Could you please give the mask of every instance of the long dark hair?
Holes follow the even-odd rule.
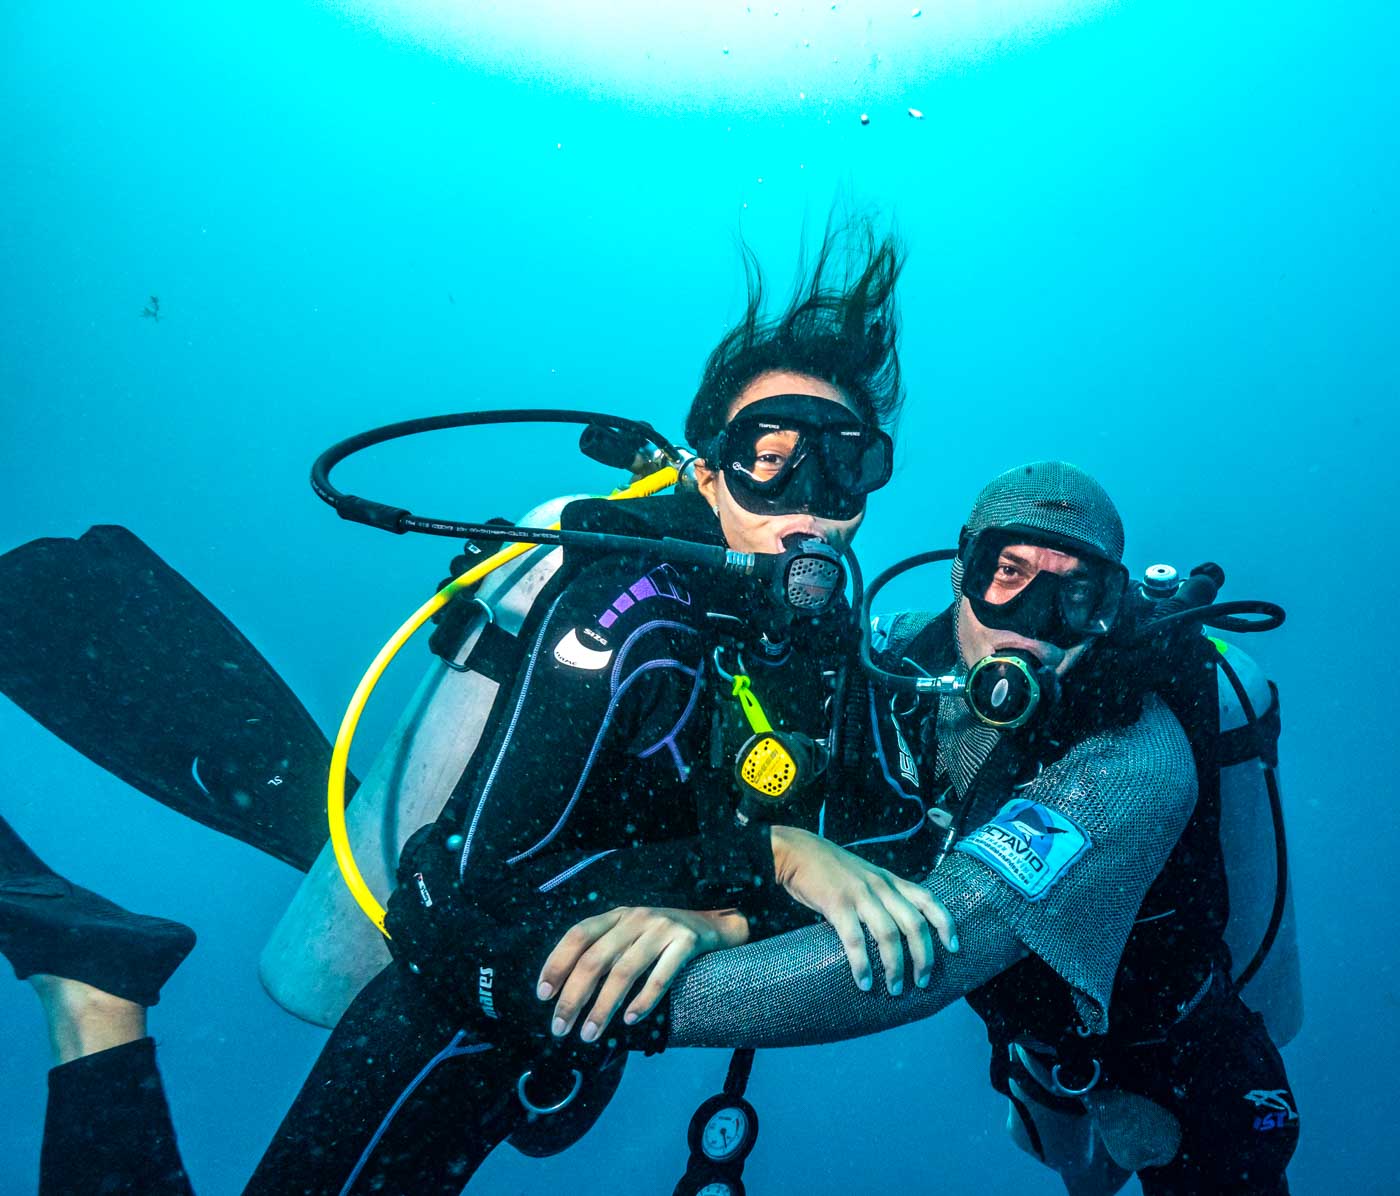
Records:
[[[865,214],[843,217],[834,208],[825,227],[822,243],[810,270],[800,269],[790,302],[781,316],[764,316],[764,282],[757,257],[747,244],[741,245],[748,293],[745,314],[711,352],[685,424],[686,440],[702,453],[725,424],[731,403],[756,376],[773,371],[791,371],[824,379],[840,389],[864,420],[892,430],[905,399],[897,348],[899,326],[895,290],[906,253],[895,233],[878,234],[874,217]]]

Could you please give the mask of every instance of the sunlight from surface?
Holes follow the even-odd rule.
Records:
[[[1113,5],[1111,0],[945,0],[921,6],[902,0],[856,3],[713,0],[684,4],[623,0],[329,0],[333,8],[394,38],[404,38],[479,69],[665,108],[758,110],[781,100],[799,99],[844,117],[847,109],[901,103],[900,113],[918,105],[933,78],[1075,23],[1091,19]]]

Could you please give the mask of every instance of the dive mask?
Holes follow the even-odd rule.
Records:
[[[988,529],[964,540],[958,554],[963,566],[961,588],[977,619],[986,627],[1007,631],[1066,649],[1088,640],[1106,635],[1114,626],[1127,584],[1127,571],[1121,564],[1098,557],[1076,541],[1033,529],[1013,525]],[[1079,564],[1067,574],[1039,568],[1034,554],[1015,551],[1022,544],[1048,548],[1078,557]]]
[[[854,412],[834,400],[791,393],[762,399],[743,408],[706,449],[705,455],[712,468],[725,474],[731,496],[748,512],[763,515],[809,513],[821,519],[848,520],[863,512],[867,494],[887,484],[892,473],[893,441],[883,430],[865,424]]]

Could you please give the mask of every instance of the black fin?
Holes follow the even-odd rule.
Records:
[[[165,805],[305,871],[327,841],[325,782],[331,751],[326,738],[288,686],[248,640],[197,590],[125,527],[98,525],[78,539],[39,539],[0,556],[0,689],[36,720],[100,766]]]
[[[195,945],[195,933],[182,923],[133,913],[93,892],[74,885],[45,866],[4,819],[0,817],[0,952],[9,960],[20,980],[40,972],[77,980],[148,1007],[158,1003],[160,989]]]

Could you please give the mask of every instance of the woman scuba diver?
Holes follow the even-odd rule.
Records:
[[[631,1014],[641,1016],[694,953],[765,936],[823,915],[837,929],[858,984],[873,983],[864,930],[873,936],[890,993],[902,991],[906,956],[920,987],[935,966],[933,932],[947,939],[951,924],[935,898],[881,865],[912,870],[931,848],[922,806],[888,776],[866,783],[877,754],[842,749],[837,722],[861,702],[845,688],[854,645],[852,614],[827,577],[806,584],[829,592],[795,612],[771,586],[743,585],[657,554],[621,554],[575,562],[541,608],[523,663],[439,820],[416,833],[404,850],[387,920],[394,960],[360,993],[336,1028],[248,1186],[250,1193],[459,1192],[489,1152],[505,1137],[542,1154],[586,1131],[617,1084],[625,1052],[596,1043],[586,1051],[508,1032],[495,1007],[490,928],[525,928],[547,944],[581,918],[623,906],[672,907],[667,918],[627,917],[614,927],[616,976],[646,983]],[[565,511],[564,527],[671,537],[771,555],[817,540],[833,560],[859,529],[867,495],[890,478],[892,427],[902,401],[894,291],[902,262],[898,244],[862,223],[828,229],[810,277],[779,318],[764,317],[759,269],[747,256],[748,310],[711,354],[685,426],[699,452],[694,489],[624,505],[578,502]],[[40,1191],[187,1192],[143,1012],[190,944],[176,924],[134,918],[59,880],[7,828],[1,948],[40,991],[55,1045]],[[824,827],[876,854],[870,863],[817,834]],[[132,1092],[131,1121],[102,1114],[120,1107]]]

